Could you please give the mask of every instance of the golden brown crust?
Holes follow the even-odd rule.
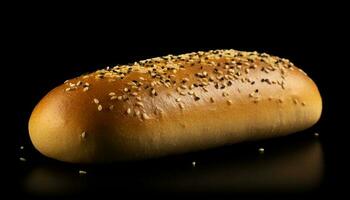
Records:
[[[289,134],[310,127],[319,120],[322,107],[321,97],[315,84],[305,73],[296,67],[288,60],[264,54],[231,50],[218,50],[151,59],[128,65],[118,66],[101,70],[69,80],[49,93],[35,108],[29,121],[29,130],[32,142],[39,151],[48,156],[60,160],[71,162],[91,162],[142,159],[203,149],[243,141]]]

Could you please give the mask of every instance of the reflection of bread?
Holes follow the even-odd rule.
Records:
[[[199,150],[243,141],[284,135],[305,129],[316,123],[320,116],[322,107],[321,97],[315,84],[306,74],[287,60],[265,54],[226,50],[193,53],[176,56],[167,56],[141,61],[132,65],[123,65],[98,71],[69,80],[46,95],[35,108],[29,122],[30,137],[35,147],[43,154],[62,161],[85,163],[103,161],[142,159]]]

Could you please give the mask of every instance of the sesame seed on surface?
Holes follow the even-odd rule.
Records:
[[[181,102],[180,101],[179,106],[182,110],[183,109],[185,108],[185,105]]]
[[[112,96],[111,95],[110,100],[114,100],[119,98],[116,96]]]
[[[265,149],[263,148],[259,148],[258,150],[260,154],[263,154],[265,151]]]
[[[20,157],[19,160],[23,162],[24,162],[28,161],[23,157]]]
[[[145,113],[142,113],[142,117],[145,121],[146,120],[151,118]]]
[[[98,109],[97,107],[98,111],[102,111],[103,108],[102,105],[98,105]]]
[[[294,104],[298,104],[298,100],[294,98],[293,101]]]
[[[194,167],[196,167],[196,162],[194,160],[192,163],[193,168]]]
[[[140,107],[144,107],[144,104],[141,102],[136,102],[135,104]]]
[[[80,170],[78,171],[80,175],[86,175],[87,173],[88,172],[84,170]]]
[[[81,138],[84,139],[86,138],[86,132],[85,131],[81,133]]]
[[[213,103],[214,103],[214,98],[212,97],[210,97],[210,102]]]

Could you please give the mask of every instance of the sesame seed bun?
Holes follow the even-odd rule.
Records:
[[[29,133],[33,144],[42,154],[58,160],[76,163],[89,163],[145,159],[206,149],[239,142],[286,135],[309,128],[319,120],[322,108],[322,101],[316,85],[305,73],[288,60],[265,54],[232,50],[218,50],[214,51],[190,53],[177,56],[170,55],[136,62],[132,65],[122,65],[101,70],[69,80],[49,92],[37,105],[33,111],[29,121]]]

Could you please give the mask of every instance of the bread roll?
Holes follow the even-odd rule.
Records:
[[[38,151],[47,156],[58,160],[76,163],[88,163],[133,160],[138,160],[201,150],[244,141],[287,135],[310,127],[316,123],[321,116],[322,102],[317,86],[304,72],[288,60],[262,53],[231,50],[216,50],[214,51],[190,53],[176,56],[172,55],[144,60],[130,65],[121,65],[104,69],[66,81],[47,94],[38,104],[33,111],[29,121],[29,130],[31,141]]]

